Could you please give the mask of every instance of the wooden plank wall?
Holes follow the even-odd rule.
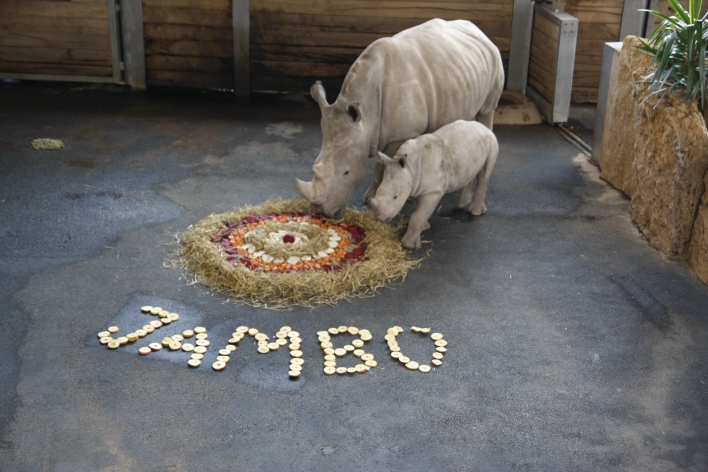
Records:
[[[673,16],[676,12],[667,0],[658,0],[657,5],[657,10],[667,16]],[[703,6],[701,10],[701,16],[705,15],[708,11],[708,0],[703,0]],[[688,12],[689,0],[679,0],[679,4]],[[652,15],[655,20],[654,26],[656,27],[660,22],[660,20]]]
[[[596,103],[601,72],[602,55],[605,42],[619,41],[624,1],[620,0],[565,0],[566,5],[565,11],[579,19],[578,41],[576,47],[576,55],[573,80],[572,103]],[[675,14],[667,0],[659,0],[657,9],[663,13],[669,15]],[[703,14],[708,10],[708,2],[704,1]],[[688,0],[680,0],[683,6],[688,7]]]
[[[232,0],[143,0],[143,11],[146,65],[146,80],[148,86],[169,86],[211,88],[232,88],[234,77],[233,54],[232,13]]]
[[[322,80],[331,100],[337,95],[348,69],[361,52],[373,41],[435,18],[471,20],[485,32],[500,49],[506,68],[510,41],[513,0],[444,0],[435,2],[402,0],[250,0],[251,81],[253,91],[306,92],[316,80]]]
[[[0,72],[19,74],[36,74],[109,77],[113,76],[107,4],[106,0],[71,0],[59,1],[37,0],[0,0]]]
[[[571,101],[575,103],[596,103],[600,80],[603,50],[605,42],[619,41],[624,1],[620,0],[565,0],[566,5],[565,12],[579,19],[579,29],[576,50]]]
[[[554,103],[555,88],[558,54],[558,44],[560,32],[559,26],[536,11],[534,17],[529,65],[528,84],[534,88],[538,93],[550,103]]]

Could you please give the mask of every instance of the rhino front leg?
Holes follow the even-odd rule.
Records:
[[[422,247],[421,238],[421,232],[430,227],[428,220],[433,213],[442,196],[442,193],[435,193],[420,196],[416,200],[416,208],[411,216],[406,233],[402,239],[402,244],[409,249],[418,249]]]

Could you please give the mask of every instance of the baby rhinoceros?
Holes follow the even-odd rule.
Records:
[[[383,179],[374,197],[369,203],[374,217],[378,220],[388,222],[400,211],[409,197],[415,200],[416,207],[410,219],[407,231],[402,240],[403,245],[410,249],[421,248],[421,232],[430,227],[428,220],[444,194],[462,189],[457,208],[466,208],[473,215],[486,214],[485,198],[490,177],[498,155],[498,143],[493,132],[478,122],[458,120],[439,129],[433,133],[421,135],[402,144],[393,158],[373,149],[372,153],[377,152],[377,158],[385,167]],[[475,176],[477,184],[473,194]]]

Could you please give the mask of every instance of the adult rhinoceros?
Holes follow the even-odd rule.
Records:
[[[494,111],[503,88],[504,76],[499,49],[472,23],[462,20],[448,21],[434,19],[420,25],[403,31],[392,37],[378,39],[366,48],[349,70],[337,99],[331,106],[327,102],[324,89],[319,81],[312,86],[310,93],[321,109],[322,147],[313,167],[314,177],[310,183],[295,179],[298,190],[311,204],[314,210],[330,217],[342,217],[352,195],[364,179],[372,147],[392,156],[404,141],[435,130],[458,119],[469,120],[475,118],[491,129]],[[373,182],[364,197],[365,203],[374,196],[383,174],[383,166],[377,163]]]

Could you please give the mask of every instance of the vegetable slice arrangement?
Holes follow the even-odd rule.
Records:
[[[200,283],[229,296],[232,300],[257,307],[284,309],[300,306],[334,305],[339,300],[374,296],[380,288],[397,280],[402,281],[409,270],[419,265],[421,260],[412,260],[400,244],[399,228],[377,221],[368,213],[351,210],[340,220],[330,220],[309,213],[309,205],[306,201],[277,199],[257,206],[246,206],[227,213],[211,215],[192,226],[186,233],[179,235],[179,264],[189,273],[193,283]]]
[[[222,245],[227,261],[233,264],[240,264],[251,270],[259,270],[275,274],[290,273],[306,270],[322,270],[336,273],[345,266],[363,260],[366,254],[365,229],[353,224],[327,222],[316,215],[299,212],[295,214],[274,213],[249,216],[237,222],[229,223],[227,228],[212,236],[214,242]]]

